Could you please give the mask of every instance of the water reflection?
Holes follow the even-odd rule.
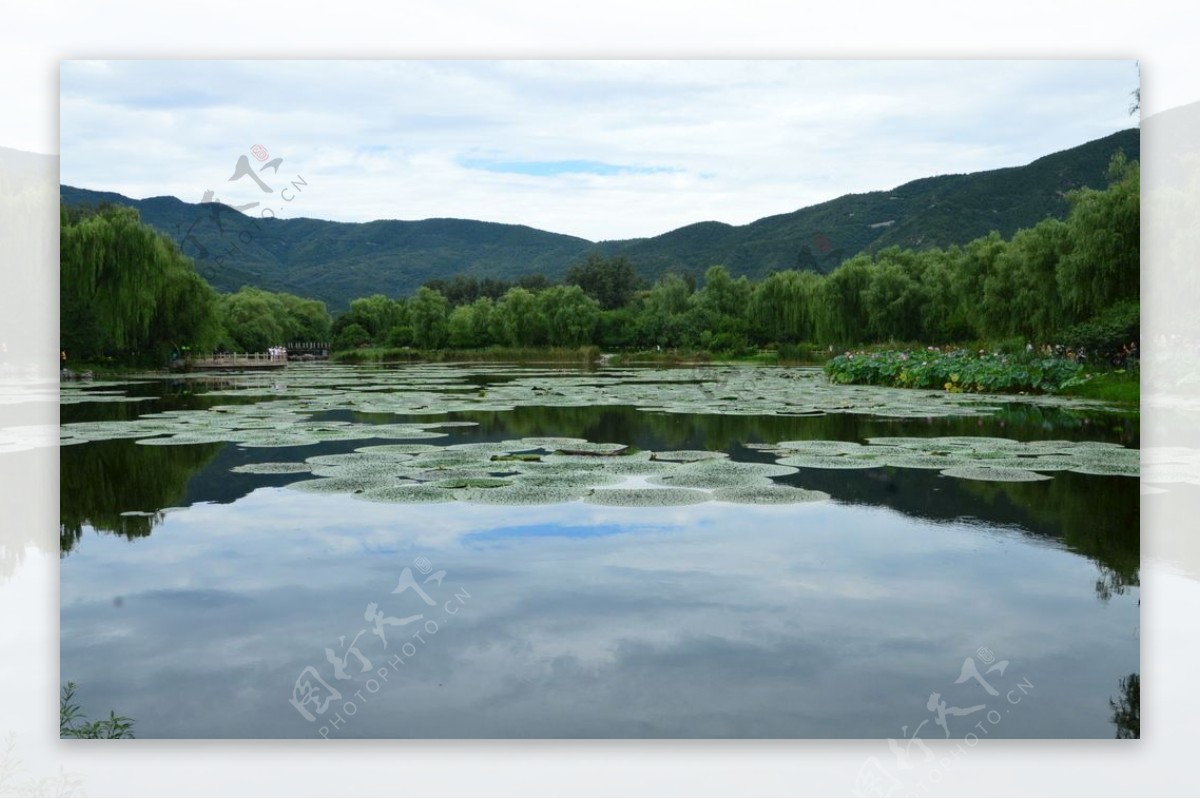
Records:
[[[73,550],[81,537],[85,526],[131,539],[147,536],[162,519],[161,510],[180,505],[184,500],[188,481],[212,461],[223,445],[216,444],[176,447],[139,446],[130,441],[104,441],[62,448],[60,459],[60,554],[65,555]]]
[[[199,505],[166,517],[158,531],[131,548],[110,537],[96,539],[62,563],[62,667],[107,705],[121,707],[148,737],[311,737],[318,731],[287,702],[298,676],[310,665],[345,695],[369,697],[331,737],[741,737],[885,737],[921,720],[931,691],[962,707],[970,706],[969,687],[952,684],[965,657],[984,645],[1011,662],[1012,676],[1033,682],[1032,697],[995,732],[998,737],[1111,737],[1108,699],[1119,676],[1137,670],[1137,602],[1131,595],[1097,603],[1088,584],[1089,563],[1054,543],[982,523],[928,523],[886,509],[843,505],[759,506],[706,505],[654,510],[568,505],[523,508],[394,506],[260,488],[233,505]],[[366,627],[363,611],[372,601],[391,617],[426,611],[414,596],[390,594],[402,570],[423,557],[447,575],[430,588],[440,629],[374,694],[356,667],[337,682],[324,654]],[[377,671],[408,634],[388,627],[391,647],[359,641]],[[461,589],[471,597],[451,619],[440,604]]]
[[[1137,418],[1016,405],[992,417],[900,420],[845,414],[798,418],[646,413],[623,407],[517,408],[511,411],[462,413],[444,417],[407,417],[339,411],[322,414],[321,418],[362,423],[463,419],[478,422],[478,427],[450,429],[451,437],[438,442],[492,441],[525,436],[566,436],[625,443],[649,450],[722,449],[738,460],[772,462],[772,457],[744,445],[802,439],[861,440],[882,435],[994,435],[1029,440],[1045,438],[1106,441],[1138,446]],[[916,518],[942,522],[969,518],[1018,528],[1027,535],[1059,540],[1095,562],[1101,574],[1092,582],[1101,598],[1137,585],[1140,547],[1137,483],[1133,479],[1058,472],[1051,481],[1031,483],[992,483],[949,479],[928,470],[882,468],[870,470],[804,469],[779,481],[829,493],[836,501],[890,508]],[[134,537],[147,535],[158,520],[153,516],[121,516],[124,511],[150,511],[202,502],[233,503],[256,488],[285,485],[300,478],[294,475],[230,474],[230,468],[254,462],[300,460],[314,455],[344,452],[379,441],[330,442],[307,447],[243,448],[232,445],[140,446],[127,439],[66,447],[62,452],[62,552],[69,552],[77,543],[84,520],[98,530]],[[169,409],[218,404],[202,395],[168,394]],[[130,419],[128,405],[109,404],[107,413]]]
[[[1115,737],[1119,739],[1140,739],[1140,678],[1138,673],[1133,673],[1125,677],[1121,678],[1119,682],[1120,693],[1117,699],[1109,701],[1112,709],[1112,723],[1117,727]]]
[[[986,483],[952,479],[920,469],[803,470],[781,481],[828,492],[834,502],[784,506],[707,505],[645,509],[570,504],[532,507],[389,505],[281,489],[297,476],[230,473],[232,466],[345,452],[383,440],[334,441],[306,447],[266,448],[218,444],[145,447],[127,439],[67,446],[61,456],[62,657],[62,671],[94,692],[97,703],[123,709],[146,737],[313,737],[321,729],[288,703],[307,668],[346,697],[363,692],[353,720],[325,731],[331,737],[893,737],[922,721],[932,691],[959,708],[985,701],[954,682],[965,657],[985,646],[1012,663],[1012,676],[1037,688],[993,737],[1110,737],[1136,727],[1139,544],[1137,480],[1060,472],[1044,483]],[[749,444],[801,439],[863,440],[873,436],[993,435],[1012,438],[1111,441],[1138,447],[1138,418],[1014,404],[994,416],[891,420],[856,414],[796,417],[647,413],[624,407],[526,407],[410,420],[466,419],[479,426],[449,428],[441,444],[535,436],[568,436],[630,444],[641,449],[722,449],[743,462],[772,460]],[[147,402],[64,406],[63,421],[136,418],[137,414],[253,401],[205,395],[188,386],[139,385]],[[395,646],[384,647],[371,630],[370,603],[390,619],[427,611],[439,630],[375,692],[367,682],[395,658],[408,630],[384,625]],[[453,617],[445,604],[415,607],[391,592],[401,572],[424,558],[447,575],[428,590],[441,601],[466,593]],[[337,680],[325,651],[341,652],[356,640],[371,671],[346,663],[346,680]],[[323,418],[364,423],[409,422],[403,416],[332,411]]]

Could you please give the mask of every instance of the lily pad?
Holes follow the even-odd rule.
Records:
[[[304,480],[288,484],[286,488],[314,493],[331,493],[354,494],[378,488],[399,486],[407,484],[396,478],[332,477],[319,478]]]
[[[764,478],[781,476],[797,473],[797,468],[784,464],[780,465],[748,463],[720,460],[708,460],[682,465],[667,473],[649,478],[649,482],[655,484],[676,487],[713,489],[761,484]]]
[[[835,453],[825,454],[814,454],[790,455],[776,460],[778,464],[790,467],[828,469],[864,469],[877,468],[884,465],[884,453],[861,455],[839,454]]]
[[[384,445],[373,445],[357,448],[356,452],[372,454],[391,455],[419,454],[431,452],[439,452],[446,448],[435,445],[427,444],[388,444]]]
[[[583,499],[586,503],[598,505],[635,507],[657,507],[689,505],[702,503],[711,500],[711,494],[686,488],[669,488],[647,489],[637,488],[617,489],[597,489]]]
[[[473,477],[461,478],[456,477],[440,480],[430,485],[446,489],[462,489],[466,488],[481,489],[492,489],[512,485],[512,480],[490,477]]]
[[[254,474],[281,474],[310,472],[312,468],[311,464],[294,462],[267,462],[265,463],[255,463],[239,465],[230,469],[230,472]]]
[[[941,474],[946,476],[960,479],[1001,482],[1030,482],[1047,480],[1051,477],[1028,470],[997,466],[979,466],[958,466],[943,470]]]
[[[697,450],[680,450],[676,451],[657,451],[650,455],[650,460],[687,463],[710,459],[729,458],[728,454],[724,452]]]
[[[545,472],[523,473],[518,475],[515,479],[518,484],[531,486],[546,487],[582,488],[621,483],[624,477],[604,472],[606,471],[569,471],[549,473]]]
[[[430,485],[411,484],[376,487],[354,494],[355,498],[367,501],[386,503],[418,504],[451,502],[457,499],[455,493],[446,489]]]
[[[507,505],[542,505],[563,503],[578,500],[589,490],[583,487],[539,486],[524,484],[515,484],[511,486],[482,489],[466,489],[456,492],[456,497],[465,501],[484,504]]]
[[[755,485],[751,486],[729,487],[717,489],[712,494],[713,500],[742,504],[790,504],[830,500],[830,495],[824,492],[777,484],[766,486]]]
[[[1094,461],[1084,461],[1070,469],[1070,471],[1083,474],[1103,476],[1123,476],[1138,477],[1141,470],[1137,462],[1129,463]]]

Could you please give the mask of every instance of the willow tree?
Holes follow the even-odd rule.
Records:
[[[1017,231],[1002,254],[995,261],[989,274],[985,276],[982,309],[983,332],[991,337],[1021,336],[1032,341],[1046,339],[1062,327],[1064,318],[1056,275],[1058,266],[1070,246],[1067,225],[1052,217],[1033,227]]]
[[[215,342],[218,330],[215,293],[196,274],[190,260],[181,254],[175,244],[143,223],[134,209],[109,205],[97,211],[61,215],[60,244],[60,306],[62,347],[73,356],[86,360],[105,357],[127,362],[146,362],[167,357],[172,349],[184,346],[207,348]]]
[[[814,303],[820,289],[821,277],[814,272],[789,270],[771,274],[754,288],[747,311],[751,329],[759,338],[760,342],[793,343],[813,340],[815,335]]]
[[[1067,195],[1072,206],[1066,222],[1071,251],[1061,260],[1056,275],[1060,293],[1075,321],[1089,319],[1117,301],[1138,298],[1140,275],[1140,168],[1137,161],[1127,161],[1121,153],[1111,161],[1109,173],[1114,182],[1104,191],[1083,189]]]
[[[545,321],[535,295],[526,289],[518,287],[508,290],[497,305],[492,318],[493,339],[508,345],[525,347],[539,345],[545,338]]]
[[[816,307],[815,321],[818,342],[833,344],[855,344],[867,341],[869,323],[863,294],[870,284],[872,271],[870,256],[860,255],[845,262],[826,277],[822,283]]]
[[[536,295],[540,312],[546,323],[547,342],[553,346],[577,346],[592,343],[600,315],[600,304],[577,285],[550,287]]]
[[[919,261],[911,251],[905,252],[897,250],[880,253],[878,262],[872,265],[869,282],[862,293],[862,301],[869,320],[868,328],[876,340],[916,341],[922,337],[922,309],[927,304],[928,293],[921,280]]]
[[[443,347],[447,341],[448,333],[447,320],[449,305],[445,297],[438,291],[422,286],[407,304],[410,321],[413,329],[414,342],[417,347],[432,349]]]

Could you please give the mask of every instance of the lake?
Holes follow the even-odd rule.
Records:
[[[124,714],[144,738],[611,738],[891,738],[912,749],[912,738],[1112,738],[1127,677],[1139,672],[1139,417],[1095,404],[1050,397],[1001,397],[830,385],[816,369],[738,366],[616,368],[491,364],[376,367],[299,364],[268,374],[204,374],[63,385],[61,415],[61,682],[76,682],[88,715]]]

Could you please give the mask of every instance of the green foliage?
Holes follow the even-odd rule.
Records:
[[[529,290],[518,287],[508,291],[497,305],[492,318],[491,329],[494,340],[504,345],[515,347],[529,347],[543,344],[545,340],[545,321],[535,295]]]
[[[342,327],[334,338],[332,344],[334,350],[341,350],[357,348],[370,343],[371,337],[368,331],[360,324],[353,322]],[[389,337],[390,340],[396,340],[402,337],[406,339],[406,343],[396,343],[391,346],[406,346],[407,343],[411,343],[411,328],[404,328],[398,327],[393,329],[392,333]],[[402,330],[406,331],[406,335],[401,336],[397,334]]]
[[[285,345],[290,342],[307,341],[325,342],[331,337],[331,319],[323,303],[283,293],[274,293],[251,287],[244,287],[236,293],[222,296],[220,303],[221,318],[225,332],[222,343],[227,349],[246,352],[262,352],[273,346]]]
[[[69,681],[62,689],[60,697],[60,738],[107,739],[130,739],[135,737],[133,733],[133,719],[123,716],[118,716],[111,711],[109,718],[88,723],[75,700],[76,684]]]
[[[408,312],[413,332],[413,342],[416,347],[435,349],[445,346],[449,333],[447,320],[449,305],[444,296],[438,292],[427,287],[422,286],[408,304]]]
[[[1135,300],[1124,300],[1113,305],[1088,321],[1068,327],[1057,336],[1057,343],[1075,350],[1084,349],[1090,362],[1107,363],[1122,355],[1125,346],[1138,341],[1140,336],[1140,304]]]
[[[135,210],[121,207],[107,207],[93,213],[78,211],[62,213],[60,236],[60,346],[74,360],[93,361],[113,359],[129,364],[162,364],[184,346],[205,350],[215,344],[220,332],[216,293],[196,274],[189,259],[183,257],[173,243],[141,222]]]
[[[875,253],[894,246],[914,250],[960,246],[995,229],[1004,238],[1051,217],[1063,219],[1071,209],[1065,194],[1086,187],[1107,186],[1106,171],[1113,152],[1122,151],[1131,162],[1140,155],[1139,131],[1131,129],[1041,158],[1025,166],[961,175],[945,175],[914,181],[890,190],[854,194],[739,226],[710,222],[694,224],[650,238],[597,243],[520,226],[450,219],[349,224],[310,219],[261,219],[225,210],[218,228],[208,207],[160,198],[139,201],[112,194],[60,187],[66,204],[116,202],[137,208],[147,222],[168,235],[190,230],[184,253],[196,258],[201,275],[220,291],[234,291],[246,284],[320,298],[341,312],[353,298],[380,292],[392,297],[410,296],[421,284],[442,292],[454,307],[484,296],[499,299],[514,283],[534,293],[588,258],[625,259],[651,282],[669,273],[688,274],[715,263],[724,264],[732,274],[760,280],[775,272],[792,270],[828,273],[854,255]],[[608,310],[626,303],[602,286],[580,285]],[[848,342],[861,339],[839,335],[835,339]]]
[[[1124,369],[1102,370],[1091,373],[1091,377],[1084,382],[1064,388],[1063,393],[1067,395],[1133,406],[1140,404],[1140,370],[1135,368],[1122,368]]]
[[[762,349],[848,347],[875,342],[1005,342],[1005,353],[1013,358],[1013,370],[980,372],[976,390],[1060,390],[1059,366],[1024,362],[1027,347],[1063,342],[1065,327],[1080,309],[1102,301],[1104,314],[1066,331],[1069,343],[1102,354],[1136,339],[1138,297],[1136,281],[1129,281],[1129,264],[1137,264],[1136,218],[1130,216],[1137,204],[1136,165],[1116,157],[1111,168],[1118,181],[1107,190],[1080,192],[1068,220],[1045,219],[1006,240],[995,230],[960,247],[905,249],[895,246],[851,258],[825,276],[812,271],[777,270],[756,285],[719,264],[708,268],[698,291],[684,275],[667,273],[648,290],[635,290],[638,278],[630,262],[594,255],[571,271],[574,284],[549,286],[533,278],[509,289],[496,301],[485,295],[453,308],[441,293],[425,285],[407,302],[376,295],[351,302],[350,310],[334,323],[335,331],[354,323],[366,331],[369,344],[469,350],[500,346],[524,348],[593,344],[612,350],[659,352],[679,349],[748,358]],[[950,373],[916,370],[897,382],[894,375],[856,375],[857,363],[846,378],[941,387]],[[1089,259],[1106,258],[1112,267],[1080,271],[1082,243],[1091,241]],[[448,281],[464,297],[483,286],[479,281]],[[1085,272],[1088,300],[1081,305],[1072,299]],[[1095,235],[1096,230],[1123,230],[1127,233],[1115,239]],[[358,335],[338,342],[359,347],[362,336]]]
[[[1071,209],[1068,219],[1070,250],[1063,259],[1057,274],[1060,294],[1076,320],[1085,319],[1098,313],[1114,302],[1137,295],[1140,275],[1140,168],[1136,161],[1131,162],[1119,154],[1111,161],[1110,174],[1116,182],[1106,191],[1084,189],[1070,194]]]
[[[572,267],[566,272],[566,283],[578,286],[590,297],[599,303],[604,310],[613,310],[625,306],[631,299],[634,293],[642,287],[642,281],[633,263],[623,256],[607,259],[597,253],[591,253],[583,263]]]
[[[959,350],[947,353],[939,351],[848,353],[834,357],[824,367],[831,382],[842,384],[866,384],[907,388],[940,389],[952,392],[1007,392],[1054,393],[1081,382],[1082,366],[1061,358],[1028,356],[1024,357],[986,353],[979,354]]]
[[[864,301],[864,294],[871,282],[871,260],[869,256],[859,256],[844,263],[823,281],[818,298],[818,310],[816,314],[817,339],[822,342],[835,343],[859,343],[868,340],[869,320]]]
[[[409,323],[407,311],[403,305],[382,294],[374,294],[367,297],[356,299],[350,303],[349,311],[338,317],[333,326],[335,338],[343,325],[356,324],[365,330],[370,341],[382,341],[394,327]]]
[[[547,341],[552,346],[572,347],[592,343],[600,312],[600,304],[577,285],[550,287],[537,295],[540,314],[546,324]]]
[[[754,288],[750,302],[749,311],[750,327],[756,337],[763,341],[779,343],[794,343],[813,340],[816,335],[816,307],[822,279],[814,272],[789,271],[772,274]]]

